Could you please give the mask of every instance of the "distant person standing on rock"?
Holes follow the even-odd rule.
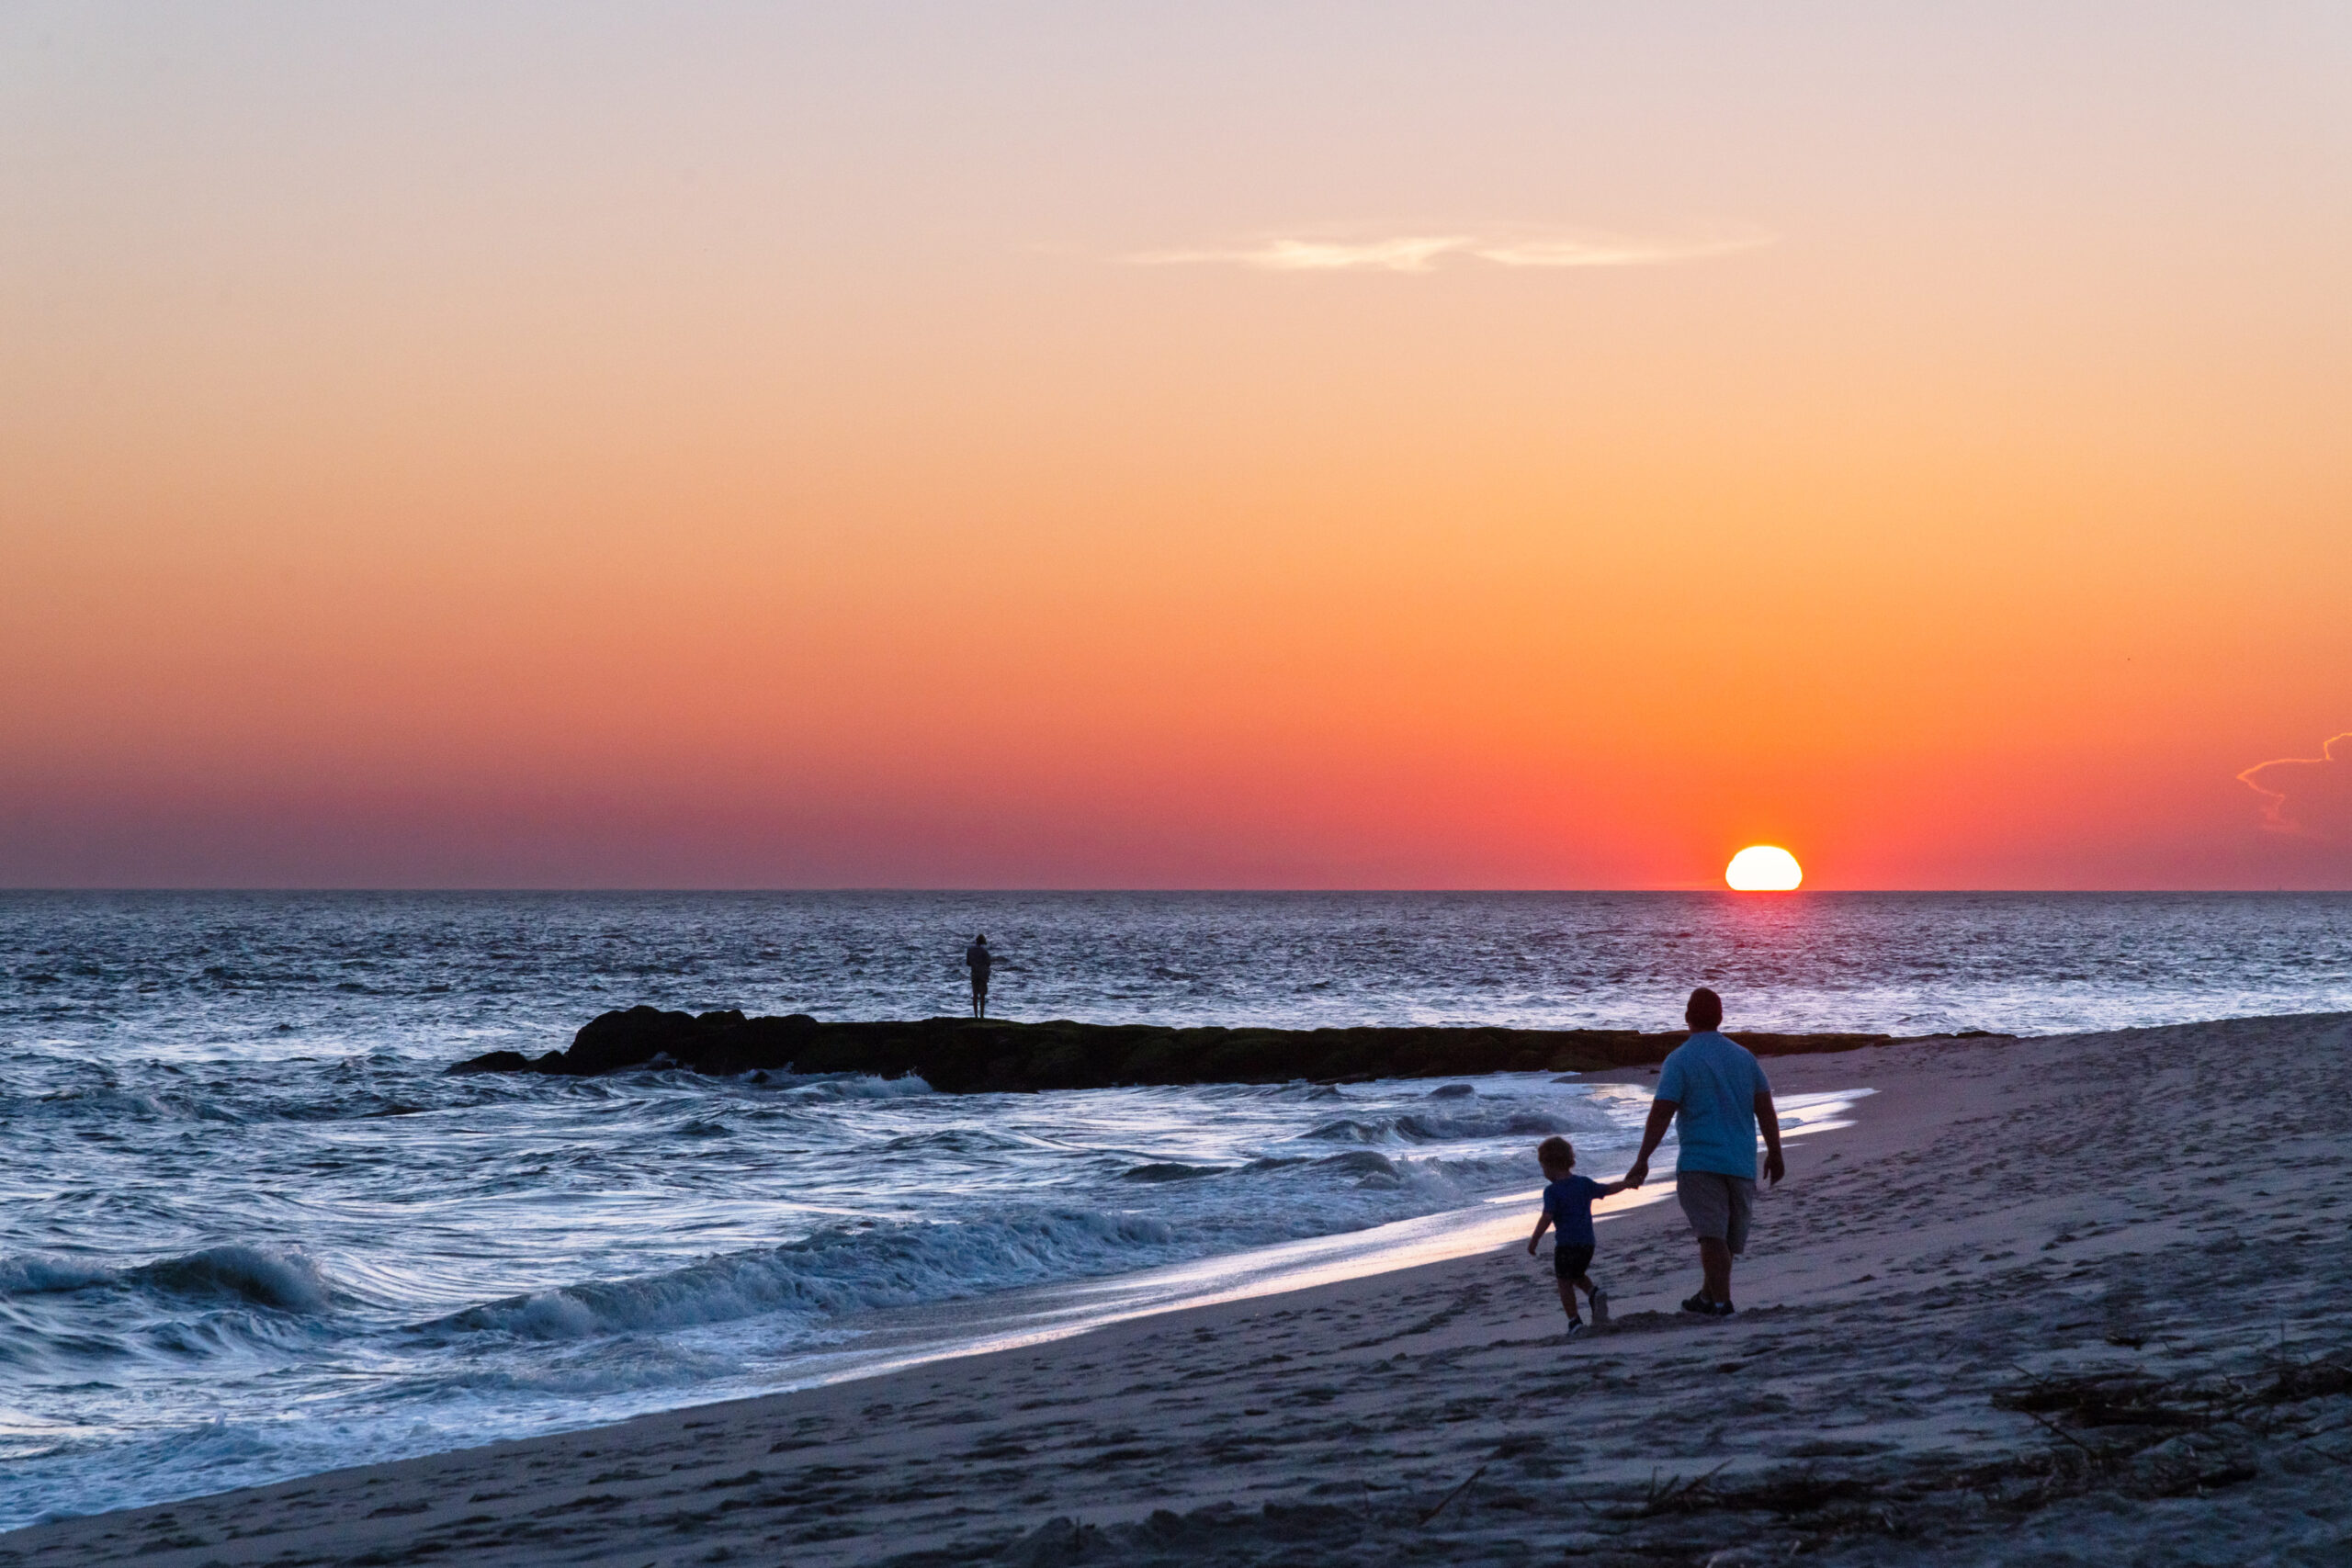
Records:
[[[970,972],[972,1011],[974,1019],[985,1019],[990,973],[995,961],[985,936],[978,933],[967,949],[964,961]]]
[[[1698,1243],[1702,1267],[1702,1289],[1682,1303],[1684,1311],[1724,1318],[1734,1314],[1730,1283],[1734,1256],[1743,1253],[1752,1214],[1758,1128],[1768,1149],[1763,1171],[1775,1186],[1785,1173],[1778,1119],[1768,1079],[1753,1054],[1717,1031],[1724,1013],[1720,997],[1710,988],[1694,989],[1685,1010],[1691,1034],[1665,1059],[1637,1158],[1626,1172],[1625,1182],[1637,1188],[1646,1179],[1648,1159],[1679,1115],[1677,1196]]]

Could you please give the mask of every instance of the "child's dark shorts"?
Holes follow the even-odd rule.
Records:
[[[1595,1246],[1589,1244],[1577,1245],[1556,1245],[1553,1256],[1555,1277],[1563,1280],[1570,1280],[1584,1276],[1595,1253]]]

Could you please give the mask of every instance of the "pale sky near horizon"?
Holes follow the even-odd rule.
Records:
[[[1709,886],[1744,842],[1787,844],[1818,887],[2352,887],[2352,13],[2335,6],[729,6],[6,5],[0,28],[0,886]]]

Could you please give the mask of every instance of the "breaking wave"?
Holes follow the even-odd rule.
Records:
[[[1084,1211],[1047,1211],[985,1221],[829,1230],[773,1249],[721,1256],[666,1272],[617,1280],[586,1282],[485,1303],[424,1325],[424,1332],[499,1332],[536,1340],[673,1329],[780,1313],[808,1321],[864,1310],[916,1305],[1002,1289],[1149,1266],[1178,1254],[1177,1235],[1166,1222],[1149,1216]]]
[[[228,1303],[301,1314],[320,1314],[331,1310],[334,1292],[314,1265],[298,1254],[243,1245],[222,1245],[124,1269],[107,1269],[51,1256],[35,1255],[0,1258],[0,1297],[33,1296],[108,1288],[142,1291],[159,1297],[208,1304]]]
[[[232,1245],[210,1247],[126,1270],[124,1280],[162,1293],[198,1300],[225,1300],[296,1314],[317,1314],[330,1310],[333,1295],[326,1280],[309,1260],[298,1255],[247,1246]]]
[[[1343,1118],[1321,1124],[1299,1135],[1303,1138],[1329,1142],[1362,1144],[1466,1142],[1516,1136],[1541,1136],[1578,1130],[1578,1119],[1552,1111],[1518,1111],[1484,1116],[1417,1113],[1367,1120]]]

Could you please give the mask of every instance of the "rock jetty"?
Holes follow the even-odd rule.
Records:
[[[579,1030],[570,1049],[532,1057],[512,1051],[492,1053],[453,1065],[452,1074],[514,1073],[587,1076],[657,1066],[729,1075],[759,1070],[921,1077],[937,1091],[955,1093],[1027,1091],[1137,1085],[1364,1081],[1375,1078],[1467,1077],[1503,1071],[1587,1071],[1657,1064],[1685,1037],[1682,1032],[1483,1027],[1358,1027],[1302,1030],[926,1019],[922,1021],[821,1022],[805,1014],[753,1018],[733,1010],[692,1014],[643,1006],[602,1014]],[[1761,1055],[1842,1051],[1888,1043],[1892,1036],[1863,1033],[1769,1034],[1742,1032],[1733,1036]]]

